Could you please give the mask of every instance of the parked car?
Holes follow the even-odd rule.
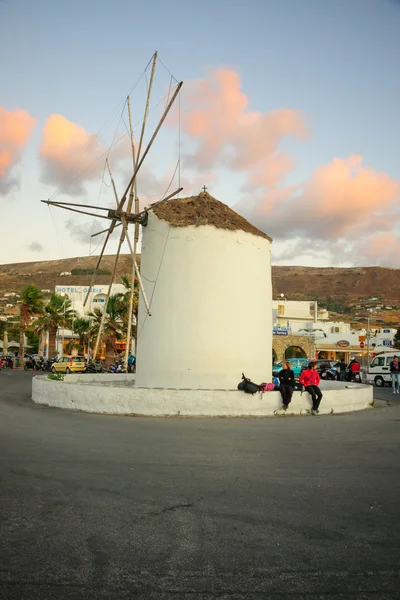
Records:
[[[392,362],[395,355],[400,355],[400,351],[396,352],[388,353],[378,355],[374,358],[371,364],[367,374],[367,383],[374,384],[379,387],[383,387],[387,384],[390,385],[392,384],[392,380],[390,372],[390,363]]]
[[[295,358],[291,359],[285,359],[284,361],[280,362],[273,366],[272,370],[275,377],[282,370],[283,364],[286,361],[290,363],[295,376],[295,377],[299,377],[304,365],[304,369],[309,363],[309,358]]]
[[[319,359],[314,361],[317,363],[317,371],[322,379],[329,380],[339,380],[339,374],[338,363],[339,362],[325,359]],[[304,365],[301,370],[307,369],[307,365]]]
[[[63,356],[53,363],[52,369],[51,369],[53,373],[65,373],[84,372],[86,364],[85,363],[85,358],[82,356]]]

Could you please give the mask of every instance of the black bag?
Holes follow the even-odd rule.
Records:
[[[249,393],[253,395],[258,392],[260,391],[260,386],[251,381],[248,377],[247,379],[243,373],[242,374],[242,381],[238,384],[237,389],[240,390],[244,391],[245,393]]]

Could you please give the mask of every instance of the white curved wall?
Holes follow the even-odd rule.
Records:
[[[147,316],[142,298],[139,307],[136,381],[138,387],[155,387],[189,389],[233,389],[239,382],[242,372],[257,382],[271,381],[272,349],[272,298],[270,242],[266,239],[241,231],[228,231],[210,226],[176,228],[150,213],[148,225],[143,231],[141,270],[146,293],[151,304],[152,317]]]
[[[63,381],[48,380],[46,375],[33,377],[32,388],[32,398],[35,403],[66,409],[83,411],[91,413],[116,414],[127,414],[151,416],[222,416],[226,417],[253,416],[272,416],[282,407],[282,400],[279,392],[258,393],[253,396],[237,390],[180,390],[137,388],[127,382],[120,384],[117,378],[113,383],[104,379],[102,374],[98,381],[71,383],[66,382],[70,375]],[[373,386],[333,382],[329,384],[324,382],[320,385],[324,395],[320,407],[320,414],[335,414],[368,409],[373,401]],[[311,406],[311,399],[308,393],[302,393],[295,391],[287,414],[302,415],[309,413]]]

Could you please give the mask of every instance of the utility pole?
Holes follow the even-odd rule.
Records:
[[[371,335],[370,324],[370,319],[368,316],[367,323],[366,337],[367,341],[367,372],[369,371],[370,361],[370,339]]]

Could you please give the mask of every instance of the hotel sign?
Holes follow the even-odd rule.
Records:
[[[56,292],[57,294],[64,293],[87,293],[89,288],[87,287],[80,286],[74,287],[67,287],[57,286],[56,288]],[[93,287],[90,292],[92,294],[102,294],[106,293],[103,287],[99,288]]]

